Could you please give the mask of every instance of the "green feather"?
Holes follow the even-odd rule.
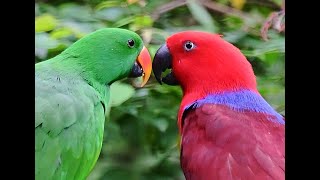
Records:
[[[85,179],[93,168],[99,156],[101,150],[103,137],[105,117],[105,108],[109,102],[109,85],[115,81],[128,76],[143,45],[141,38],[135,33],[127,30],[114,28],[106,28],[94,32],[77,41],[59,55],[53,58],[35,65],[35,156],[36,166],[35,171],[36,179],[41,180],[45,179],[70,180],[74,179],[79,180]],[[136,42],[133,48],[128,47],[127,42],[130,38]]]

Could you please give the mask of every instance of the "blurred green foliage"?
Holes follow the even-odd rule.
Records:
[[[285,39],[284,33],[280,33],[270,28],[268,33],[269,41],[263,41],[260,32],[264,22],[272,12],[279,11],[281,7],[281,0],[204,0],[197,1],[193,0],[160,1],[156,0],[113,0],[109,1],[97,0],[77,0],[73,1],[61,0],[35,0],[35,63],[43,61],[60,53],[78,39],[95,30],[105,27],[119,27],[129,29],[138,33],[143,39],[153,58],[156,51],[169,35],[182,30],[193,29],[207,31],[222,34],[225,39],[239,47],[251,63],[257,76],[259,90],[266,100],[280,113],[285,114],[284,105]],[[137,88],[136,83],[140,80],[132,79],[126,79],[113,84],[111,90],[112,102],[109,108],[110,112],[106,122],[103,148],[97,164],[88,179],[92,180],[101,179],[130,179],[134,180],[153,179],[184,179],[179,162],[179,138],[176,123],[176,117],[182,94],[179,86],[160,86],[152,75],[145,88]]]

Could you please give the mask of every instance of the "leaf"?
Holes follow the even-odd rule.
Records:
[[[123,3],[120,1],[106,1],[99,3],[95,8],[95,10],[100,10],[105,8],[116,7],[121,5]]]
[[[271,106],[275,108],[275,109],[280,108],[285,105],[285,90],[281,84],[279,83],[281,82],[279,78],[278,79],[267,77],[261,77],[257,76],[258,88],[259,91],[264,98],[269,102]]]
[[[133,23],[130,28],[132,31],[136,31],[146,27],[152,27],[153,23],[153,19],[149,16],[147,15],[143,15],[145,16],[136,16],[134,19]]]
[[[217,0],[217,2],[221,4],[228,5],[228,4],[230,0]]]
[[[93,12],[91,8],[87,6],[83,6],[71,3],[67,3],[69,4],[64,4],[59,7],[59,16],[65,19],[70,19],[83,22],[89,22],[96,21],[96,19],[92,17],[93,13]]]
[[[224,33],[223,38],[224,39],[229,42],[231,43],[235,43],[242,39],[243,38],[247,35],[247,32],[239,30],[235,30],[237,31],[233,31]]]
[[[285,44],[284,39],[280,38],[278,39],[273,39],[266,42],[264,41],[260,41],[260,43],[256,43],[255,49],[251,50],[242,50],[243,53],[247,56],[260,56],[269,53],[279,52],[280,53],[285,53]]]
[[[58,23],[56,18],[53,16],[49,14],[45,14],[40,16],[39,16],[35,18],[35,32],[44,32],[52,30],[56,27]]]
[[[166,131],[169,125],[167,121],[165,119],[161,118],[157,118],[156,121],[151,121],[152,125],[156,127],[159,131],[164,132]]]
[[[67,28],[71,29],[74,34],[78,39],[83,37],[83,36],[92,32],[100,28],[104,28],[106,26],[101,23],[99,23],[93,22],[95,23],[79,22],[75,21],[70,19],[71,20],[65,20],[61,22],[61,25]]]
[[[133,96],[135,92],[134,88],[131,86],[130,85],[119,82],[114,82],[110,87],[110,104],[112,107],[121,105],[124,102]]]
[[[194,0],[187,0],[187,5],[190,11],[193,16],[200,24],[204,26],[204,27],[207,31],[216,32],[218,31],[217,27],[213,24],[214,21],[209,13],[204,7],[199,4]]]
[[[125,15],[125,9],[120,7],[114,7],[106,9],[102,9],[100,10],[95,12],[95,17],[102,20],[112,21],[113,22],[117,20],[122,16]]]
[[[48,51],[48,49],[51,49],[57,47],[59,43],[58,42],[58,41],[52,38],[50,38],[48,33],[36,33],[35,38],[35,55],[41,59],[46,58]]]
[[[283,2],[286,0],[271,0],[271,1],[280,6],[285,3]]]
[[[113,24],[113,27],[120,27],[128,24],[134,21],[135,20],[135,16],[129,16],[127,17],[122,19]]]
[[[58,29],[57,29],[50,33],[51,37],[55,39],[59,39],[62,38],[67,37],[73,34],[73,31],[69,28],[60,28]]]
[[[140,0],[127,0],[128,4],[133,4],[138,2]]]
[[[231,6],[237,9],[242,9],[244,5],[246,2],[246,0],[230,0]]]

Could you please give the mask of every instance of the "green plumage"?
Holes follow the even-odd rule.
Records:
[[[37,180],[47,180],[51,179],[64,180],[81,180],[86,178],[89,174],[97,160],[101,150],[105,118],[105,109],[108,105],[109,97],[109,85],[113,82],[128,76],[143,45],[141,38],[133,32],[123,29],[109,28],[105,28],[92,33],[80,39],[59,55],[53,58],[35,65],[35,157],[35,174]],[[133,39],[135,43],[134,47],[128,47],[127,43],[129,39]]]

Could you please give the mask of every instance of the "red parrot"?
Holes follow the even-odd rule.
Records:
[[[183,97],[178,114],[178,125],[181,136],[180,161],[181,167],[187,180],[283,180],[285,176],[285,118],[275,111],[258,92],[256,79],[251,65],[239,49],[216,34],[198,31],[185,31],[174,34],[166,39],[166,43],[158,49],[153,61],[153,73],[160,84],[165,83],[171,85],[180,85],[183,91]],[[167,69],[171,69],[171,72],[162,78],[162,73]]]

